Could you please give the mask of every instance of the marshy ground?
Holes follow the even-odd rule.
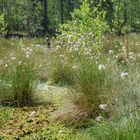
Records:
[[[53,49],[48,49],[46,39],[0,39],[0,115],[0,140],[7,140],[13,139],[38,140],[77,140],[81,139],[86,140],[139,140],[140,136],[139,103],[140,92],[139,83],[139,75],[140,45],[140,34],[132,34],[127,37],[107,37],[104,42],[103,54],[106,59],[99,60],[97,69],[102,70],[106,69],[107,66],[111,68],[110,77],[106,77],[104,81],[109,78],[114,80],[110,82],[119,83],[112,86],[110,84],[106,85],[109,81],[103,82],[104,86],[103,95],[106,96],[106,90],[109,90],[109,101],[103,98],[105,102],[101,99],[96,98],[95,105],[91,111],[91,104],[94,104],[88,100],[88,105],[82,97],[86,98],[82,93],[86,92],[90,94],[90,91],[94,92],[96,90],[100,92],[100,89],[96,83],[100,83],[100,80],[94,79],[93,82],[90,76],[99,78],[101,75],[104,79],[104,73],[94,75],[89,71],[85,71],[88,66],[84,63],[80,64],[81,61],[73,60],[69,61],[68,57],[72,58],[76,56],[67,55],[67,50],[59,50],[59,46],[55,46],[55,41],[51,43]],[[34,103],[28,103],[23,106],[24,102],[19,102],[16,104],[13,93],[24,91],[23,88],[32,88],[22,84],[22,81],[17,87],[17,80],[21,80],[25,77],[30,77],[34,79],[33,74],[37,75],[33,84],[32,99]],[[129,48],[128,57],[129,60],[125,60],[125,57],[116,48],[124,49]],[[65,60],[65,56],[68,64],[59,66],[57,62],[57,69],[54,70],[54,62]],[[31,65],[28,67],[20,67],[18,78],[13,78],[11,74],[18,70],[16,66],[22,65],[25,66]],[[91,58],[86,60],[88,62],[93,62],[93,55],[86,55]],[[81,68],[77,71],[84,69],[78,76],[76,72],[77,66]],[[73,74],[74,72],[77,79],[73,86]],[[31,81],[27,78],[24,78],[25,82]],[[97,71],[95,65],[92,70]],[[15,99],[18,100],[22,96],[19,96]],[[117,63],[112,62],[116,58]],[[26,72],[26,68],[31,71]],[[70,98],[70,104],[67,98]],[[81,57],[80,60],[86,59]],[[73,73],[70,68],[74,69]],[[30,70],[34,67],[34,71]],[[87,77],[83,77],[88,73]],[[59,107],[68,104],[64,107]],[[92,114],[92,111],[97,112]],[[128,63],[131,62],[128,67]],[[65,69],[59,69],[63,67]],[[89,96],[90,99],[93,96]],[[93,84],[95,88],[93,88]],[[72,94],[76,94],[76,96]]]

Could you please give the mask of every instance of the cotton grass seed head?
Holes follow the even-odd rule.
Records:
[[[122,72],[120,76],[121,76],[121,78],[129,77],[128,76],[128,72]]]
[[[104,110],[107,108],[107,104],[100,104],[99,107],[99,109]]]
[[[98,70],[102,71],[100,70],[105,70],[106,67],[104,65],[101,64],[98,66]]]
[[[95,119],[97,122],[101,122],[103,119],[103,117],[101,115],[99,116]]]

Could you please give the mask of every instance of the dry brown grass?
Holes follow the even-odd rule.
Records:
[[[91,118],[95,118],[96,117],[100,114],[95,107],[87,106],[79,106],[67,100],[64,105],[57,110],[58,111],[53,112],[51,116],[53,120],[57,122],[58,123],[64,124],[64,125],[68,126],[73,125],[78,126],[82,124],[84,122]]]

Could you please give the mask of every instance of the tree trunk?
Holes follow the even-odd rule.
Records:
[[[71,4],[71,0],[68,0],[69,10],[68,8],[69,16],[69,20],[71,17],[72,8]]]
[[[64,22],[64,5],[63,0],[61,0],[61,21],[62,25]]]
[[[124,25],[128,24],[127,23],[127,14],[126,7],[127,9],[126,1],[124,0]]]
[[[44,30],[46,34],[48,31],[48,0],[44,0]]]

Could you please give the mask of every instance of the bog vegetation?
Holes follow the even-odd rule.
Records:
[[[86,140],[139,140],[140,136],[140,45],[140,41],[139,31],[140,27],[139,6],[140,1],[110,0],[69,0],[65,1],[37,0],[34,1],[30,0],[26,1],[18,0],[0,0],[0,32],[1,36],[0,41],[0,139],[5,140],[18,139],[33,140],[31,139],[62,140],[77,140],[81,139]]]

